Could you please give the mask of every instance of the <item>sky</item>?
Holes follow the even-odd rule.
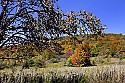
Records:
[[[125,25],[125,0],[58,0],[58,3],[57,3],[64,12],[67,13],[67,12],[69,13],[70,11],[79,12],[81,10],[87,10],[85,11],[93,13],[96,17],[97,17],[101,19],[101,22],[102,24],[107,26],[107,30],[106,28],[105,33],[112,33],[121,34],[125,34],[125,29],[124,31]],[[1,13],[1,9],[0,7],[0,11]]]
[[[101,22],[102,24],[107,26],[107,30],[106,28],[105,33],[109,33],[124,34],[125,36],[125,0],[59,0],[59,2],[57,3],[63,11],[64,12],[66,13],[70,11],[79,12],[81,10],[87,10],[85,11],[90,12],[92,13],[97,17],[101,19]]]

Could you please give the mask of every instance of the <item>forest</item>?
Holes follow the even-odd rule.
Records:
[[[92,13],[85,10],[81,10],[78,12],[71,11],[67,14],[62,11],[60,7],[55,5],[59,0],[0,0],[0,41],[0,83],[125,83],[125,72],[124,68],[125,62],[125,35],[121,34],[109,33],[105,33],[106,25],[101,24],[101,20]]]

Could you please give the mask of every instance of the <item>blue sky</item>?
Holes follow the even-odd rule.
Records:
[[[125,27],[125,0],[59,0],[58,4],[65,13],[71,11],[78,12],[80,10],[86,10],[87,12],[91,12],[96,16],[101,19],[102,24],[106,24],[108,29],[104,31],[107,33],[115,33],[119,34],[120,33],[125,34],[125,29],[124,31]]]
[[[101,19],[101,23],[105,25],[107,25],[107,27],[108,29],[104,31],[107,33],[118,33],[118,34],[120,33],[125,34],[125,29],[124,31],[125,25],[125,0],[59,0],[59,2],[57,3],[66,14],[67,12],[72,11],[77,12],[81,10],[86,10],[87,12],[91,12],[97,17]],[[1,13],[1,9],[0,7],[0,11]]]

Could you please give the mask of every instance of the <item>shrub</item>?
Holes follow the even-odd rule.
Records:
[[[70,56],[66,62],[66,66],[70,67],[73,66],[72,60],[72,56]]]
[[[41,60],[38,60],[35,62],[35,66],[40,68],[44,68],[46,66],[45,61]]]
[[[91,53],[91,46],[92,45],[88,44],[82,43],[84,44],[79,44],[75,50],[74,52],[76,53],[72,54],[72,58],[70,57],[69,59],[73,60],[70,62],[74,65],[71,66],[78,66],[76,67],[83,66],[91,66],[92,65],[90,61]]]
[[[23,69],[29,69],[29,67],[28,60],[27,60],[23,63],[22,68]]]
[[[53,63],[57,63],[58,62],[56,58],[52,58],[49,60]]]
[[[52,58],[53,58],[57,57],[54,55],[57,55],[49,50],[45,49],[44,51],[43,49],[42,55],[44,60],[48,60]]]
[[[29,59],[28,61],[28,65],[31,67],[34,66],[34,60],[33,59]]]

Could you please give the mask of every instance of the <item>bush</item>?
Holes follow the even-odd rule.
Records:
[[[29,69],[29,67],[28,60],[27,60],[23,63],[22,68],[23,69]]]
[[[28,65],[31,67],[35,66],[34,65],[34,60],[30,59],[28,61]]]
[[[74,51],[73,55],[72,53],[72,59],[70,56],[68,63],[69,61],[69,66],[72,62],[72,66],[78,67],[82,66],[80,67],[87,66],[92,66],[90,59],[91,55],[91,44],[87,44],[83,43],[84,44],[79,44]]]
[[[72,56],[70,56],[67,61],[66,64],[66,66],[71,67],[73,66],[72,60]]]
[[[57,57],[55,56],[56,54],[55,53],[50,51],[50,50],[45,49],[44,51],[43,49],[42,55],[44,60],[48,60],[52,58],[53,58]]]
[[[6,65],[4,64],[0,64],[0,70],[4,69],[5,67],[6,69]]]
[[[56,58],[52,58],[49,60],[53,63],[57,63],[58,62]]]
[[[46,66],[45,61],[39,60],[38,59],[35,63],[35,66],[40,68],[44,68]]]

